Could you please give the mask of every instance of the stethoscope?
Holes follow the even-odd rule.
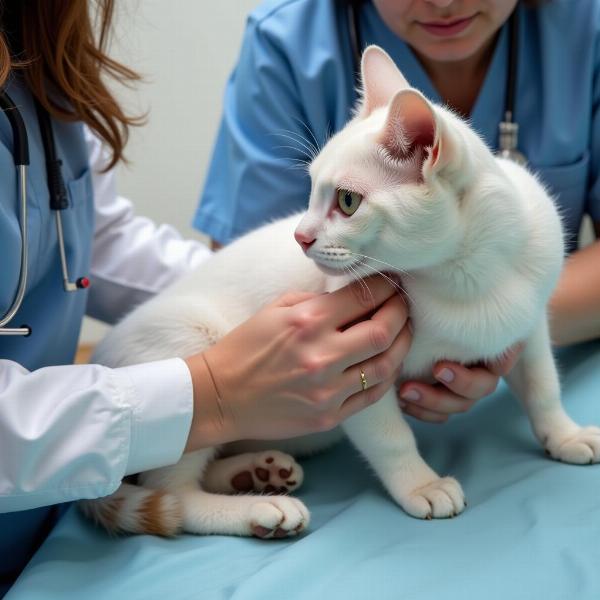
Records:
[[[518,141],[518,125],[514,120],[514,112],[516,93],[516,82],[518,67],[518,11],[516,7],[509,19],[508,25],[509,29],[509,46],[507,80],[504,113],[504,118],[499,124],[499,144],[497,155],[514,161],[519,164],[525,165],[527,161],[526,157],[517,149]],[[360,19],[360,7],[364,0],[347,0],[347,22],[352,54],[355,87],[359,90],[360,82],[360,70],[362,42]]]
[[[20,112],[6,92],[0,90],[0,108],[9,120],[13,135],[13,153],[17,174],[20,215],[19,219],[21,238],[20,271],[17,291],[12,304],[5,315],[0,321],[0,335],[17,335],[30,336],[32,327],[25,325],[14,328],[4,327],[11,321],[22,305],[27,283],[28,269],[27,200],[27,170],[29,163],[29,148],[27,131]],[[61,212],[69,206],[67,193],[61,171],[62,161],[56,157],[56,148],[50,116],[36,99],[36,109],[45,155],[50,208],[55,211],[57,234],[64,289],[69,292],[87,288],[90,283],[88,277],[80,277],[74,282],[70,281],[68,270],[64,241]]]

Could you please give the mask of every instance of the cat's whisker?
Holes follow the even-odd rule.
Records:
[[[294,135],[300,140],[310,147],[312,151],[313,157],[317,155],[320,150],[318,142],[315,145],[311,140],[304,136],[300,133],[296,131],[286,130],[281,130],[289,134]],[[301,121],[298,121],[308,130],[310,134],[314,136],[309,128]]]
[[[294,151],[292,152],[296,155],[291,158],[297,158],[301,157],[308,162],[312,162],[313,156],[306,149],[291,145],[279,145],[272,148],[275,150],[288,149]]]
[[[364,283],[361,277],[358,276],[357,273],[352,270],[351,270],[350,266],[344,266],[343,269],[350,277],[353,281],[358,281],[362,288]]]
[[[362,270],[371,269],[373,273],[365,272],[368,274],[376,274],[381,276],[387,280],[390,284],[395,289],[403,295],[407,297],[411,302],[413,302],[412,298],[405,288],[399,284],[390,277],[385,273],[370,265],[363,263],[361,263]],[[356,263],[354,266],[357,267]]]
[[[297,117],[293,116],[292,117],[293,119],[305,128],[305,130],[309,133],[312,138],[314,142],[314,144],[311,143],[312,147],[313,145],[317,151],[320,152],[322,146],[320,145],[313,132],[311,128],[301,119]]]
[[[408,277],[412,277],[412,275],[406,271],[395,266],[382,260],[363,254],[355,252],[348,250],[353,255],[361,258],[365,258],[373,261],[378,262],[390,267],[392,270],[400,272],[404,276]]]
[[[371,268],[374,272],[379,274],[383,276],[387,279],[395,284],[394,287],[400,290],[404,293],[406,292],[399,283],[395,281],[380,270],[370,265],[366,264],[364,260],[358,260],[360,261],[354,265],[356,266],[360,265],[364,268]],[[400,271],[403,275],[410,276],[410,274],[405,271],[394,266],[384,261],[370,257],[366,255],[354,252],[349,250],[348,252],[353,255],[362,258],[364,258],[376,261],[386,265],[390,267],[396,271]]]
[[[348,268],[354,273],[362,288],[370,295],[373,306],[375,307],[376,305],[374,297],[367,283],[364,279],[360,273],[356,268],[356,265],[348,265]]]
[[[362,288],[363,283],[361,278],[347,266],[344,266],[343,269],[353,281],[358,281]]]
[[[300,133],[296,131],[284,129],[280,129],[273,135],[282,135],[301,142],[305,145],[311,149],[311,151],[315,152],[319,149],[312,142]]]
[[[287,157],[283,156],[278,159],[287,164],[288,167],[297,168],[301,168],[307,170],[310,166],[311,163],[308,160],[295,157]]]
[[[294,147],[295,150],[301,152],[305,155],[311,160],[318,154],[318,150],[311,144],[306,142],[308,141],[303,138],[298,134],[294,132],[275,132],[268,135],[278,136],[286,138],[299,145],[301,147]],[[292,133],[299,137],[294,137],[288,133]]]
[[[310,166],[310,162],[302,159],[290,157],[291,158],[281,158],[281,160],[287,163],[287,168],[292,169],[299,169],[303,170],[307,172]]]
[[[290,149],[295,151],[296,153],[298,150],[298,148],[290,145],[280,145],[272,147],[275,150]],[[308,162],[310,162],[308,159],[308,155],[305,160]],[[302,154],[302,156],[307,156],[304,154]],[[290,157],[293,158],[299,158],[297,157]]]
[[[305,164],[289,164],[284,167],[284,168],[288,170],[299,170],[308,173],[308,166]]]

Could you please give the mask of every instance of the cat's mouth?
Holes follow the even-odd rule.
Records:
[[[330,246],[319,250],[313,253],[311,257],[320,269],[328,275],[338,275],[350,273],[359,266],[361,258],[353,255],[351,251],[345,248]]]
[[[397,270],[390,264],[375,258],[341,247],[334,247],[332,246],[321,249],[314,253],[311,257],[322,271],[328,275],[334,276],[349,275],[354,279],[363,279],[372,275],[379,274],[386,278],[395,280],[400,274],[400,270]]]

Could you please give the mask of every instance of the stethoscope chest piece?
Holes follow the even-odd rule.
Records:
[[[498,157],[510,160],[522,166],[527,166],[527,160],[524,154],[517,149],[518,139],[518,124],[509,120],[504,120],[499,123],[499,149],[497,153]]]

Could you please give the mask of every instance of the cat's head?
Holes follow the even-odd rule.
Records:
[[[364,276],[364,264],[379,270],[414,270],[439,264],[455,252],[462,236],[461,198],[478,171],[493,159],[491,153],[468,125],[448,110],[431,104],[421,93],[410,86],[387,54],[375,45],[364,51],[361,67],[363,87],[362,98],[354,118],[328,142],[310,166],[312,187],[308,210],[296,231],[296,238],[309,257],[328,273],[342,273],[355,268]]]

